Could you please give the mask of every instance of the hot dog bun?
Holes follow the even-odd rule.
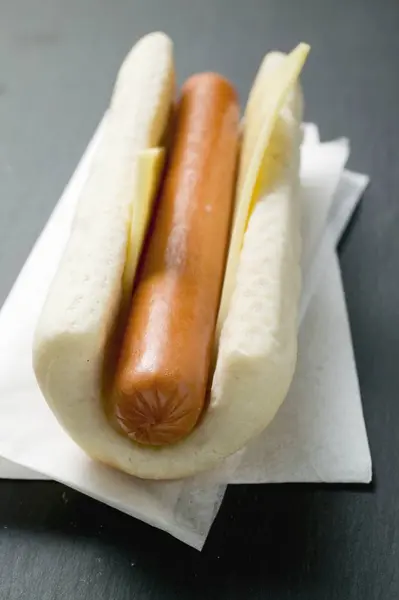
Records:
[[[101,371],[104,353],[123,295],[127,297],[131,291],[133,272],[126,267],[133,196],[139,186],[138,153],[158,146],[165,134],[174,98],[174,74],[173,47],[170,39],[162,33],[153,33],[140,40],[127,56],[120,69],[105,122],[104,131],[79,201],[69,240],[38,323],[33,346],[33,363],[38,382],[48,403],[65,429],[79,441],[84,435],[84,430],[91,421],[91,399],[95,403],[99,417],[92,425],[95,429],[107,426],[101,416],[102,404],[98,391],[98,376]]]
[[[123,198],[119,202],[124,218],[113,207],[116,198],[103,197],[98,179],[100,174],[96,164],[101,164],[109,171],[109,165],[118,166],[128,153],[125,148],[117,157],[110,156],[102,163],[98,156],[85,190],[66,251],[45,305],[36,334],[33,355],[36,376],[46,399],[59,421],[73,439],[92,457],[138,477],[157,479],[171,479],[191,475],[216,466],[225,458],[238,450],[267,426],[284,399],[292,379],[296,361],[297,311],[300,288],[300,251],[299,218],[296,194],[298,183],[300,132],[302,101],[300,91],[297,87],[284,104],[273,133],[278,153],[276,176],[257,202],[249,220],[240,256],[234,289],[222,329],[209,404],[198,426],[183,440],[176,444],[156,449],[135,444],[114,429],[107,418],[101,395],[104,352],[121,295],[120,283],[124,269],[127,236],[124,221],[127,212],[126,171],[117,171]],[[165,116],[170,106],[173,75],[170,41],[158,34],[140,43],[152,52],[158,43],[157,62],[151,62],[159,77],[152,73],[152,100],[137,108],[136,117],[143,135],[137,148],[147,144],[158,145],[165,125]],[[136,84],[139,78],[133,71],[142,67],[143,53],[136,48],[130,58],[130,75]],[[282,59],[282,55],[268,55],[262,69],[273,71]],[[114,122],[122,124],[125,103],[115,104]],[[101,192],[105,209],[100,205],[94,214],[94,199]],[[157,135],[146,135],[155,119]],[[104,156],[108,146],[103,144],[99,156]],[[131,119],[132,132],[138,124]],[[82,259],[82,246],[88,250]],[[134,102],[139,99],[132,88]]]

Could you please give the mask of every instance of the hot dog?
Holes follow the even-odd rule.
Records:
[[[175,135],[170,161],[154,225],[133,297],[132,308],[116,376],[113,400],[115,416],[120,426],[130,438],[142,443],[157,445],[175,442],[189,433],[197,422],[204,404],[226,253],[233,200],[233,188],[238,148],[239,112],[237,95],[228,81],[215,74],[207,73],[191,77],[184,86],[177,109]]]
[[[296,55],[269,55],[263,63],[248,102],[243,131],[237,183],[235,178],[238,149],[238,106],[233,86],[220,76],[208,73],[193,77],[183,86],[175,115],[164,178],[160,185],[149,227],[139,202],[153,206],[145,191],[154,186],[140,184],[140,158],[165,142],[174,100],[174,76],[172,44],[164,34],[151,34],[139,42],[122,66],[106,121],[104,134],[79,201],[76,216],[64,256],[52,284],[37,327],[33,351],[33,366],[43,395],[64,429],[91,457],[142,478],[165,479],[187,476],[214,467],[268,426],[285,397],[295,369],[297,338],[296,323],[300,284],[300,245],[298,208],[296,203],[302,106],[301,91],[294,84],[301,67]],[[107,347],[117,325],[123,330],[115,369],[107,357]],[[132,230],[140,241],[133,261],[130,254]],[[120,308],[130,304],[126,326]],[[112,382],[104,392],[104,372]],[[141,255],[137,272],[135,266],[139,249]]]

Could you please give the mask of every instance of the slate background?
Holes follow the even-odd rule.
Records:
[[[128,49],[141,34],[161,28],[174,38],[179,82],[193,72],[206,69],[219,70],[236,82],[243,104],[261,57],[269,49],[289,50],[301,39],[313,45],[303,78],[306,97],[306,117],[319,123],[324,139],[346,134],[352,141],[351,167],[371,174],[371,184],[339,249],[366,419],[374,463],[374,484],[362,487],[281,485],[231,487],[201,555],[170,537],[75,492],[51,482],[0,482],[0,598],[5,600],[192,599],[354,600],[359,599],[397,600],[399,593],[398,545],[399,537],[399,446],[397,442],[399,370],[399,203],[398,199],[399,81],[397,61],[399,54],[399,3],[395,0],[200,0],[67,0],[0,0],[0,300],[1,304],[69,178],[108,103],[117,68]]]

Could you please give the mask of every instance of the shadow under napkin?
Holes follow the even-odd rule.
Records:
[[[222,589],[225,597],[240,599],[264,589],[265,580],[269,581],[271,591],[278,591],[282,598],[292,598],[292,588],[297,584],[316,592],[319,578],[346,576],[343,565],[351,563],[353,553],[358,550],[359,538],[353,546],[353,533],[358,531],[359,520],[367,517],[375,501],[371,486],[339,486],[301,485],[238,486],[229,489],[218,519],[212,529],[202,554],[180,543],[164,533],[61,485],[48,482],[4,482],[0,483],[0,518],[2,536],[11,535],[21,542],[14,545],[16,557],[7,557],[13,564],[15,578],[19,579],[28,561],[41,563],[44,554],[50,554],[59,572],[51,590],[46,582],[46,593],[55,598],[58,582],[62,582],[62,597],[84,598],[84,588],[90,584],[91,597],[112,597],[112,590],[123,583],[126,594],[140,591],[138,587],[152,590],[151,598],[219,598]],[[44,574],[30,566],[30,578],[42,578]],[[21,599],[29,599],[29,587],[21,593]],[[15,487],[26,489],[26,496],[19,490]],[[342,503],[342,494],[346,494],[346,502]],[[35,530],[34,539],[28,534]],[[6,566],[2,559],[0,570]]]

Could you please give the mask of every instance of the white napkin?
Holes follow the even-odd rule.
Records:
[[[302,309],[303,315],[322,269],[324,273],[323,287],[331,290],[327,298],[319,294],[311,299],[311,307],[300,331],[300,356],[295,386],[300,396],[290,393],[275,422],[288,412],[287,428],[281,427],[282,439],[266,434],[215,472],[182,481],[165,483],[140,481],[89,460],[61,429],[44,402],[37,387],[31,367],[31,343],[33,331],[49,283],[55,270],[66,239],[74,208],[99,132],[95,136],[43,233],[32,252],[0,314],[0,453],[5,459],[59,481],[166,531],[197,548],[201,548],[222,500],[226,481],[291,481],[301,479],[300,473],[304,473],[304,480],[369,481],[371,464],[364,425],[342,290],[339,286],[339,270],[331,248],[342,228],[344,210],[330,213],[331,203],[348,155],[348,144],[344,140],[319,145],[317,127],[305,128],[301,170],[304,241],[304,262],[305,282]],[[351,419],[351,437],[346,441],[347,453],[342,448],[341,422],[336,415]],[[320,350],[320,338],[329,341],[328,349],[340,348],[320,367],[320,351],[326,356],[327,351]],[[349,192],[351,210],[356,203],[366,182],[362,178]],[[345,389],[345,397],[336,398],[337,379],[352,381]],[[322,236],[328,213],[331,218],[330,241]],[[323,255],[327,257],[319,268],[311,257]],[[310,479],[305,466],[311,464],[318,475]],[[327,310],[327,317],[320,318],[328,298],[333,306]],[[2,463],[7,477],[13,472],[11,463]],[[332,404],[345,407],[345,411],[330,410]],[[274,459],[280,451],[284,451],[285,461]],[[306,432],[310,427],[312,444],[308,443]],[[330,465],[331,460],[337,461],[334,452],[340,454],[338,464]],[[317,387],[311,375],[312,370],[317,373]],[[296,454],[296,464],[290,455],[289,448]],[[312,396],[312,403],[305,404],[306,396]],[[353,461],[353,442],[358,460]],[[270,462],[270,469],[265,470],[264,461]],[[289,436],[293,427],[297,436]],[[253,467],[250,460],[251,452],[254,456]],[[288,407],[297,405],[296,412]],[[328,418],[331,411],[336,419]]]

